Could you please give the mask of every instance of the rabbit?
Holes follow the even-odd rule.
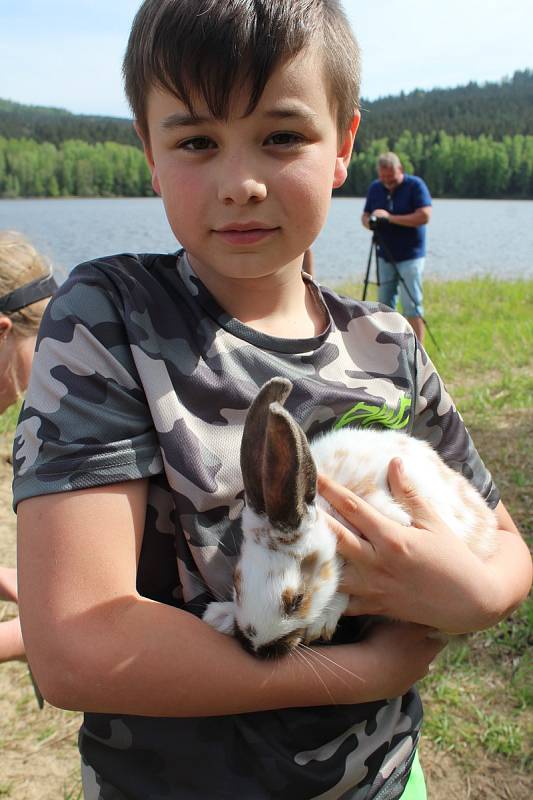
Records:
[[[213,602],[207,606],[202,619],[218,631],[235,636],[246,650],[258,658],[274,658],[291,652],[301,643],[330,639],[348,603],[348,596],[337,590],[343,562],[336,552],[336,539],[323,512],[336,513],[317,492],[317,471],[323,473],[362,497],[383,514],[406,526],[412,524],[408,512],[390,494],[387,481],[388,466],[393,457],[401,457],[407,477],[419,494],[427,498],[444,522],[481,558],[487,558],[495,549],[497,524],[494,513],[467,479],[447,466],[428,443],[391,430],[367,430],[343,428],[326,432],[309,444],[305,434],[283,405],[292,389],[291,381],[275,377],[262,387],[247,413],[241,447],[241,466],[245,492],[245,506],[242,513],[242,541],[240,555],[234,574],[233,601]]]

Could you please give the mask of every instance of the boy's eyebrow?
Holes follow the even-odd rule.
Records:
[[[312,121],[317,119],[319,115],[308,108],[297,105],[275,107],[264,112],[263,116],[272,119],[295,119]],[[195,126],[213,121],[213,117],[197,115],[193,113],[177,111],[164,118],[161,122],[161,128],[164,130],[170,130],[179,127]]]
[[[306,106],[294,105],[295,106],[288,105],[286,106],[275,107],[266,111],[264,115],[268,118],[275,119],[296,119],[306,121],[313,121],[318,119],[319,115]]]
[[[177,111],[164,118],[161,122],[161,128],[168,130],[182,126],[192,126],[208,122],[210,118],[196,115],[190,113]]]

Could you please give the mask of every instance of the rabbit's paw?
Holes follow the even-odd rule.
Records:
[[[321,617],[308,627],[306,634],[306,642],[308,643],[318,639],[322,639],[328,641],[332,638],[337,626],[340,617],[346,609],[348,602],[347,594],[337,593],[332,599],[327,609],[322,613]]]
[[[328,624],[323,627],[320,633],[320,639],[326,641],[330,641],[332,638],[336,628],[336,621],[334,625]]]
[[[227,602],[213,602],[208,605],[202,617],[203,621],[208,624],[216,630],[227,635],[232,635],[234,631],[235,614],[233,601]]]

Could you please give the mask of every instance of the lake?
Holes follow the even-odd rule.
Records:
[[[0,229],[14,229],[25,233],[54,263],[58,279],[62,280],[76,263],[99,256],[121,252],[171,252],[178,247],[165,217],[160,198],[109,198],[100,199],[64,199],[36,199],[0,200]],[[533,278],[533,201],[447,199],[434,201],[433,217],[428,229],[428,254],[425,277],[444,280],[486,275],[502,279]],[[362,280],[365,274],[371,239],[360,223],[364,198],[334,198],[327,223],[314,248],[317,278],[322,282],[334,286],[349,280]]]

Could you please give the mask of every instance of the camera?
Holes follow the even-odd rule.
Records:
[[[378,230],[376,229],[382,228],[386,225],[388,225],[388,220],[382,217],[378,217],[374,215],[370,215],[368,222],[369,228],[373,231]]]

